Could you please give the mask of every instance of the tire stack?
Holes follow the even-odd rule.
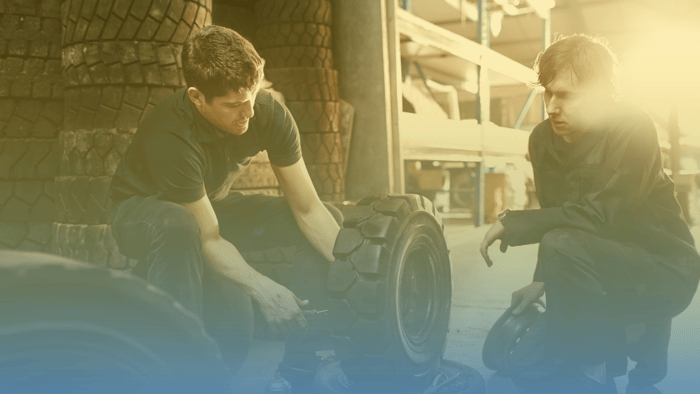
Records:
[[[55,214],[55,192],[54,181],[58,160],[58,133],[63,121],[63,99],[60,42],[60,0],[48,0],[28,1],[11,0],[0,2],[0,249],[16,249],[34,251],[49,251],[51,247],[51,227]]]
[[[294,117],[301,133],[302,152],[310,176],[321,199],[327,201],[342,201],[344,196],[344,174],[342,166],[342,148],[339,130],[340,107],[337,78],[337,72],[333,68],[331,45],[331,0],[292,0],[286,1],[260,0],[256,3],[255,14],[257,28],[254,43],[259,53],[266,61],[265,70],[266,78],[273,83],[273,88],[281,92],[285,97],[286,104]]]
[[[56,222],[53,226],[54,248],[56,253],[95,265],[116,268],[127,268],[130,262],[119,253],[109,226],[111,203],[108,196],[112,176],[126,150],[139,123],[156,104],[186,84],[181,72],[180,55],[186,36],[211,22],[211,0],[65,0],[62,5],[62,50],[65,99],[65,126],[59,137],[60,163],[56,180]]]
[[[217,25],[232,29],[251,42],[255,34],[255,27],[254,14],[255,0],[213,0],[213,23]],[[231,191],[246,194],[256,194],[281,195],[278,182],[270,164],[267,152],[263,151],[253,157],[247,170],[232,184]]]

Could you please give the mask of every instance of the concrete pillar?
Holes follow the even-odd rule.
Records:
[[[339,79],[340,97],[355,107],[354,125],[346,176],[346,198],[352,200],[379,193],[400,193],[402,189],[402,169],[398,139],[398,114],[400,110],[398,96],[398,52],[397,35],[394,22],[394,12],[397,0],[333,0],[333,51]]]

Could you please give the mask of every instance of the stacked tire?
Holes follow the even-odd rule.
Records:
[[[58,148],[60,157],[56,179],[56,221],[53,226],[55,252],[95,265],[116,268],[128,268],[129,262],[119,251],[110,231],[111,202],[108,197],[111,179],[118,164],[125,153],[140,122],[155,105],[185,85],[180,59],[183,44],[188,35],[211,22],[211,0],[101,0],[67,0],[62,3],[62,63],[65,98],[65,126],[59,137]]]
[[[281,195],[279,184],[273,171],[270,165],[269,158],[265,150],[252,158],[249,166],[243,175],[240,176],[233,184],[231,190],[235,192],[246,194],[256,194]],[[214,0],[213,6],[215,10],[213,14],[213,20],[214,24],[232,29],[251,42],[255,34],[255,28],[254,11],[255,1],[250,1],[246,0],[240,1],[220,0]]]
[[[0,249],[15,249],[35,251],[48,251],[51,247],[51,227],[55,214],[55,194],[54,179],[58,162],[58,133],[63,121],[63,99],[60,42],[60,0],[41,0],[32,2],[6,1],[0,2]]]
[[[340,108],[337,77],[337,72],[333,68],[333,60],[331,46],[331,0],[292,0],[283,2],[274,0],[260,0],[256,3],[255,16],[257,25],[254,43],[259,53],[265,60],[265,74],[274,89],[281,92],[300,130],[303,157],[312,180],[321,199],[328,201],[341,201],[344,196],[344,177],[341,138],[339,131]]]

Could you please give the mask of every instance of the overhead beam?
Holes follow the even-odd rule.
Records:
[[[442,0],[451,6],[456,9],[460,11],[462,18],[468,19],[472,21],[478,21],[478,10],[476,6],[466,0]]]
[[[409,37],[415,42],[436,48],[481,66],[485,66],[490,69],[522,83],[528,84],[536,80],[536,76],[533,70],[505,56],[464,37],[426,21],[402,9],[396,9],[398,31]]]

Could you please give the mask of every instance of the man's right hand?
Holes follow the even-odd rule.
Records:
[[[288,333],[305,330],[308,325],[300,308],[309,304],[307,299],[303,301],[296,297],[292,291],[268,278],[263,276],[260,282],[256,287],[252,296],[258,303],[265,319],[274,333]]]
[[[518,304],[517,306],[512,312],[512,314],[517,315],[521,313],[525,308],[539,300],[544,294],[544,282],[534,282],[516,291],[512,295],[512,299],[511,306]]]

